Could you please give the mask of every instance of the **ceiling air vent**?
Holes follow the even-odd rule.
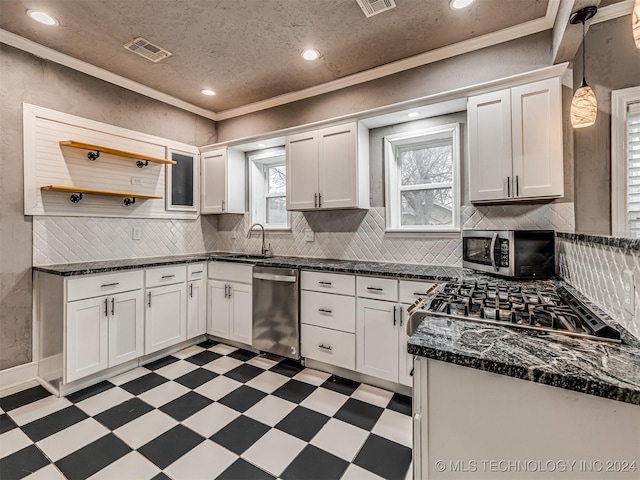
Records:
[[[155,63],[156,63],[172,55],[172,53],[148,41],[141,37],[138,37],[123,46],[124,48],[133,52]]]
[[[374,15],[378,14],[396,7],[395,0],[355,0],[360,7],[366,16],[368,18]]]

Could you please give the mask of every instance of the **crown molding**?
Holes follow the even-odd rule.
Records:
[[[622,16],[629,15],[632,13],[634,2],[634,0],[625,0],[615,4],[600,8],[595,15],[591,21],[590,25],[592,25],[603,22],[615,19]]]
[[[216,113],[189,103],[104,69],[65,54],[2,29],[0,29],[0,42],[32,54],[36,56],[70,68],[132,91],[212,120],[216,120]]]
[[[243,106],[218,112],[217,117],[218,121],[229,119],[331,92],[391,75],[456,56],[537,33],[552,28],[560,5],[560,0],[550,0],[545,16],[531,21],[478,37],[460,42],[410,57],[319,85],[275,97]]]

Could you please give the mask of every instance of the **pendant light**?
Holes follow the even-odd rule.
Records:
[[[582,29],[583,77],[579,88],[575,91],[571,105],[571,121],[573,128],[581,128],[593,125],[595,122],[597,114],[597,102],[595,94],[592,88],[587,85],[585,78],[586,63],[585,60],[585,22],[593,17],[597,11],[597,7],[593,6],[588,6],[572,14],[570,18],[570,23],[574,25],[582,22]]]
[[[635,0],[632,15],[632,30],[636,48],[640,50],[640,0]]]

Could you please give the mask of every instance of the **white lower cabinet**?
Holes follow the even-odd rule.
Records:
[[[301,275],[300,315],[301,323],[301,353],[303,357],[348,369],[355,370],[355,296],[355,277],[350,275],[303,271]]]
[[[358,298],[356,321],[357,362],[356,366],[358,372],[394,382],[398,382],[399,322],[398,318],[399,307],[395,302]]]
[[[207,308],[206,295],[206,277],[204,264],[188,265],[187,286],[187,340],[206,333],[207,327],[206,306]]]
[[[210,262],[208,269],[207,303],[207,333],[221,338],[233,340],[248,345],[252,344],[252,299],[253,294],[252,285],[252,265],[235,264],[227,262]]]
[[[186,275],[186,265],[173,266],[150,269],[146,271],[146,283],[145,300],[146,304],[145,323],[145,354],[149,354],[171,346],[180,342],[186,340],[187,314]]]
[[[99,276],[86,278],[80,277],[68,280],[67,297],[74,299],[87,294],[95,294],[100,291],[111,291],[111,295],[104,295],[66,302],[65,357],[65,383],[69,383],[100,371],[137,358],[143,354],[144,313],[143,309],[142,272],[128,272],[119,274],[110,274],[106,279]],[[125,292],[118,292],[118,288],[129,288],[138,286],[137,290]]]

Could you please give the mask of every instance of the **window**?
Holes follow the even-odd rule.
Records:
[[[251,153],[248,155],[251,174],[251,207],[252,223],[262,223],[266,229],[289,229],[289,217],[286,207],[286,170],[284,149],[277,148],[262,152]]]
[[[199,160],[196,154],[169,149],[169,158],[177,162],[175,165],[166,165],[166,209],[174,211],[198,211],[199,189],[199,182],[195,181],[199,176]]]
[[[612,145],[612,226],[613,235],[619,236],[640,237],[640,87],[634,87],[612,92],[612,129],[611,133]]]
[[[385,137],[385,160],[387,176],[386,203],[387,231],[432,232],[455,231],[459,229],[459,124],[450,124],[423,130],[393,135]]]

